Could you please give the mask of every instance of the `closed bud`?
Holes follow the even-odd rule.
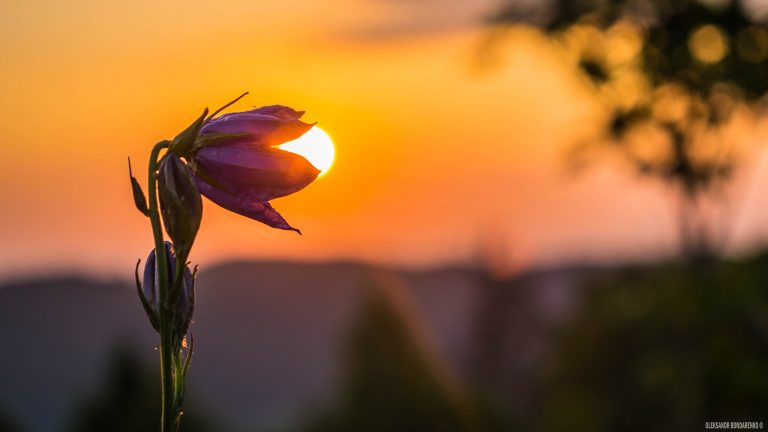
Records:
[[[166,231],[173,242],[176,252],[186,257],[191,249],[202,219],[202,203],[201,196],[190,168],[177,156],[169,152],[160,163],[158,173],[158,187],[162,216]]]
[[[176,301],[168,306],[174,312],[173,331],[176,340],[181,340],[187,331],[193,315],[195,298],[194,287],[194,277],[189,267],[185,264],[182,274],[182,279]],[[159,284],[159,275],[155,250],[153,249],[147,258],[144,269],[143,288],[144,299],[149,308],[148,314],[152,313],[156,317],[160,317]],[[174,284],[174,278],[177,270],[176,257],[170,242],[165,242],[165,257],[167,261],[168,278],[167,285],[169,294]],[[155,325],[152,314],[149,320]],[[160,331],[156,325],[155,329]]]

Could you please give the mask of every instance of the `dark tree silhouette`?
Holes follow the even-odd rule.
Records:
[[[539,28],[577,58],[578,67],[611,113],[604,125],[604,138],[596,141],[611,143],[630,161],[639,174],[659,179],[674,187],[680,197],[680,235],[684,253],[689,257],[698,258],[714,255],[725,243],[727,230],[716,234],[706,217],[705,201],[717,197],[718,190],[730,177],[738,161],[737,147],[725,129],[738,116],[751,119],[760,113],[768,86],[768,27],[760,11],[744,2],[721,0],[696,1],[632,0],[555,0],[548,2],[524,2],[511,0],[487,21],[492,26],[529,24]]]
[[[145,431],[155,431],[159,429],[159,397],[155,374],[142,363],[133,351],[124,347],[118,347],[111,355],[105,384],[97,394],[91,395],[79,402],[69,426],[66,430],[77,432],[102,431],[124,432]],[[180,432],[199,432],[216,431],[220,432],[224,430],[206,416],[201,414],[200,409],[192,405],[191,413],[180,428]]]
[[[393,291],[396,287],[378,286],[369,290],[358,319],[351,328],[344,357],[345,366],[341,394],[337,405],[311,419],[303,430],[313,432],[338,431],[404,432],[436,431],[455,432],[480,430],[471,414],[469,401],[457,384],[443,373],[436,356],[425,348],[401,303]]]

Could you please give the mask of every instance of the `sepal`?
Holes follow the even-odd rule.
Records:
[[[159,318],[147,299],[146,299],[144,290],[141,283],[139,275],[139,268],[141,260],[139,259],[137,262],[135,269],[135,281],[137,289],[137,292],[145,312],[151,324],[156,331],[160,332],[159,322]]]
[[[169,151],[180,157],[184,157],[187,156],[192,148],[203,125],[206,121],[206,117],[209,109],[205,108],[200,116],[188,127],[174,138],[169,147]]]

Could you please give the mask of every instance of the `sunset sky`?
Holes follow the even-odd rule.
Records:
[[[510,263],[523,266],[587,259],[631,259],[671,253],[676,247],[673,200],[660,184],[636,179],[608,154],[578,176],[567,169],[567,150],[597,132],[601,110],[568,62],[530,29],[509,33],[490,62],[482,54],[490,32],[475,23],[496,4],[490,0],[429,0],[410,2],[380,0],[148,1],[133,2],[10,0],[0,18],[0,128],[3,156],[0,160],[0,276],[22,275],[34,271],[85,271],[126,277],[138,257],[144,258],[152,245],[148,220],[133,209],[125,159],[129,155],[143,185],[150,146],[186,127],[206,106],[214,109],[247,90],[251,94],[231,110],[279,103],[307,111],[306,120],[317,121],[336,143],[336,161],[329,172],[303,191],[272,203],[303,235],[276,230],[205,203],[203,224],[191,259],[205,266],[231,258],[257,258],[326,260],[349,259],[412,266],[469,262],[484,248],[505,249]],[[734,210],[734,252],[763,244],[768,234],[768,167],[762,135],[747,138],[750,157],[730,190]]]

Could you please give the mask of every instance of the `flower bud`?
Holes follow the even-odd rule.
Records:
[[[191,249],[202,219],[202,203],[201,196],[190,168],[177,156],[169,152],[160,163],[158,173],[158,187],[162,216],[166,231],[173,242],[176,252],[186,257]]]
[[[170,305],[170,310],[174,311],[173,333],[179,341],[186,333],[192,318],[195,298],[194,287],[194,277],[189,267],[185,265],[182,274],[182,279],[175,305]],[[149,308],[148,314],[151,322],[156,330],[160,331],[154,318],[160,316],[159,288],[159,278],[156,255],[154,248],[146,259],[143,281],[143,296]],[[169,295],[174,284],[174,277],[176,273],[176,255],[172,250],[171,242],[165,242],[165,256],[167,260],[168,282],[168,289]],[[154,317],[149,314],[154,313]]]

